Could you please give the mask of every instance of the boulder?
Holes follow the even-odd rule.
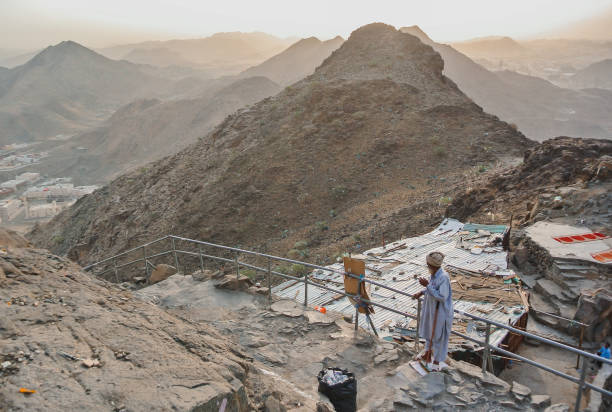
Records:
[[[264,412],[286,412],[286,407],[282,404],[280,400],[273,396],[270,396],[265,400],[264,405]]]
[[[195,272],[192,273],[192,277],[194,280],[201,281],[206,281],[211,279],[218,275],[221,271],[214,271],[205,269],[204,271],[199,270]]]
[[[462,361],[457,361],[452,363],[460,372],[468,376],[479,380],[486,385],[495,386],[499,388],[499,392],[507,393],[510,389],[510,385],[506,382],[498,378],[494,374],[487,372],[483,373],[481,369],[469,363]]]
[[[305,311],[303,306],[292,300],[288,300],[284,299],[286,300],[281,300],[276,302],[271,305],[271,310],[273,311],[289,317],[298,317],[303,316]]]
[[[568,405],[564,403],[559,403],[550,406],[545,409],[544,412],[569,412],[570,409]]]
[[[331,403],[332,402],[326,401],[318,401],[316,405],[316,412],[335,412],[335,409]]]
[[[511,390],[512,394],[521,399],[521,400],[531,394],[531,389],[526,386],[522,385],[517,382],[513,381],[512,383]]]
[[[596,174],[596,178],[600,180],[606,180],[612,176],[612,156],[605,155],[601,157],[599,162],[597,166]]]
[[[601,342],[612,333],[612,296],[605,291],[602,291],[594,296],[586,294],[581,295],[575,315],[573,319],[591,326],[585,328],[585,339],[592,342]],[[571,332],[577,332],[579,328],[574,328]]]
[[[242,275],[238,277],[234,274],[229,274],[231,275],[226,275],[215,283],[215,287],[222,289],[234,290],[239,291],[247,291],[250,287],[254,285],[250,278]]]
[[[178,272],[177,269],[171,265],[163,264],[158,264],[155,268],[151,275],[149,279],[149,284],[154,284],[164,280]]]
[[[531,400],[531,406],[535,408],[543,408],[547,407],[551,405],[551,397],[548,395],[532,395]]]

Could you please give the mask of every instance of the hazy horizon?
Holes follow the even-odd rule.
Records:
[[[58,0],[51,2],[40,0],[4,0],[0,8],[0,25],[4,34],[0,38],[0,48],[24,51],[38,49],[66,40],[72,40],[94,49],[144,41],[206,37],[219,32],[264,32],[283,38],[315,36],[323,40],[340,35],[346,38],[355,29],[365,24],[379,21],[399,27],[417,25],[436,41],[451,42],[491,36],[508,36],[521,39],[546,35],[566,26],[612,12],[612,0],[593,0],[588,4],[569,1],[539,0],[518,0],[510,4],[501,4],[484,0],[449,1],[401,3],[383,0],[374,4],[370,2],[338,0],[332,4],[319,0],[303,3],[275,0],[252,2],[244,0],[227,0],[223,2],[198,1],[194,0],[120,1],[114,0],[93,4],[76,0]],[[599,33],[612,39],[612,33]]]

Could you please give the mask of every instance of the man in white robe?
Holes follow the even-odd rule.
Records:
[[[441,267],[445,256],[439,252],[431,252],[426,259],[427,265],[431,275],[430,279],[419,278],[420,284],[427,288],[412,297],[416,299],[424,297],[421,310],[421,315],[419,327],[420,336],[426,340],[426,351],[423,355],[423,359],[427,360],[430,370],[440,370],[439,364],[446,360],[448,352],[448,343],[452,326],[453,316],[453,310],[452,293],[449,275]],[[431,361],[432,355],[429,350],[433,350],[433,365]]]

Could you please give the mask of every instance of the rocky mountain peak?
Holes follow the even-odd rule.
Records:
[[[395,82],[408,84],[422,91],[437,92],[448,89],[449,82],[442,74],[444,64],[441,56],[429,46],[425,45],[416,37],[397,30],[392,26],[380,23],[374,23],[362,27],[354,31],[346,42],[328,58],[323,63],[314,73],[310,80],[322,81],[343,80],[349,81],[387,79]]]
[[[420,39],[423,43],[431,45],[433,41],[418,25],[412,25],[414,26],[409,26],[403,27],[399,29],[401,32],[409,34],[414,36]]]
[[[87,58],[104,58],[102,56],[76,42],[68,40],[69,41],[63,41],[53,46],[48,47],[42,51],[26,64],[38,65],[52,63],[61,61],[67,58],[71,58],[75,57],[80,59]]]

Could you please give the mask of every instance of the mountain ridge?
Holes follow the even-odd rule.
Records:
[[[442,75],[443,61],[437,53],[417,38],[380,23],[359,27],[313,74],[272,96],[230,115],[207,136],[182,151],[117,178],[107,186],[81,199],[46,225],[35,228],[30,234],[34,241],[86,263],[169,232],[225,244],[272,248],[283,253],[292,248],[292,243],[306,238],[317,261],[325,261],[334,249],[347,247],[353,238],[343,233],[361,236],[364,245],[379,241],[379,230],[410,233],[437,223],[444,209],[440,199],[464,185],[473,168],[496,159],[521,156],[524,150],[534,144],[507,124],[486,113],[462,93],[453,82]],[[371,50],[378,59],[376,64],[369,64],[366,53]]]

